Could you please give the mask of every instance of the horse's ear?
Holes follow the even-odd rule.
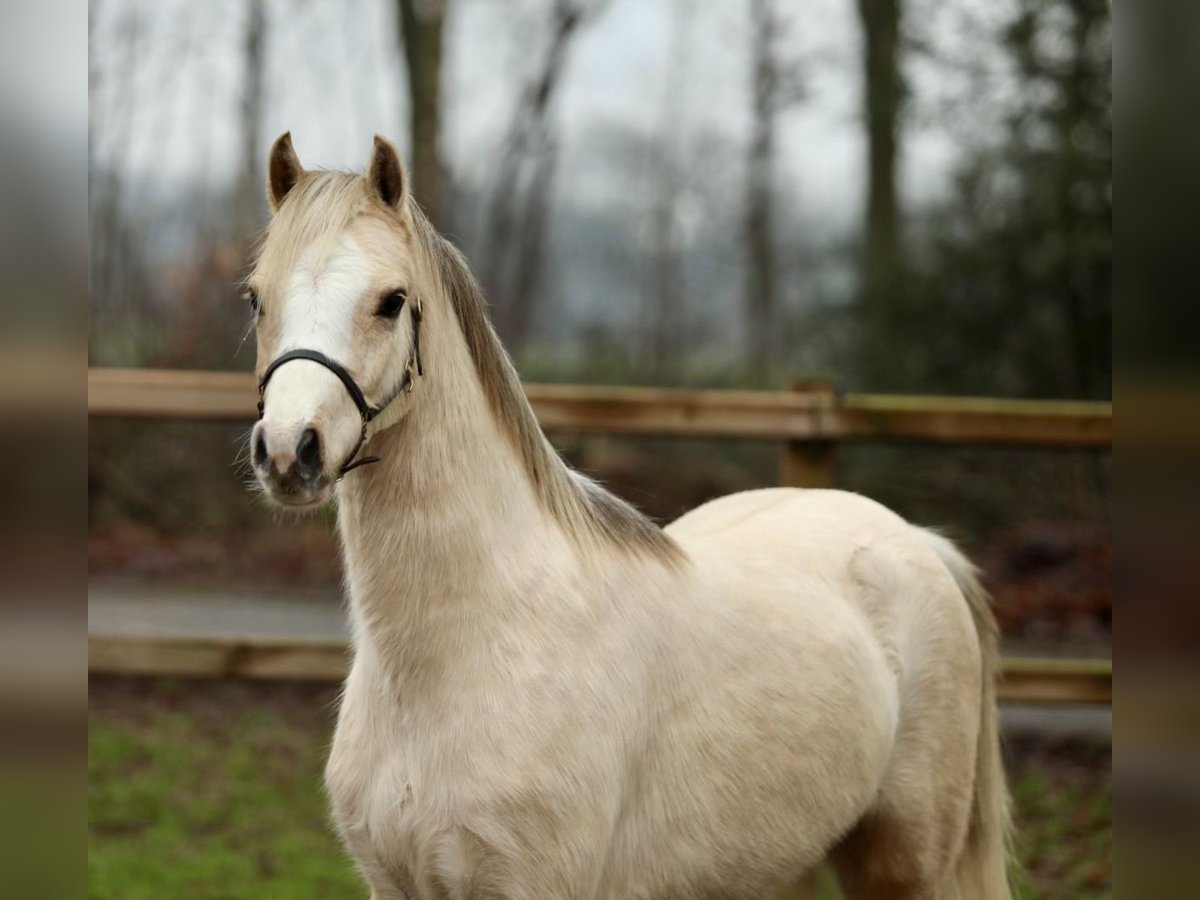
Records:
[[[379,135],[375,135],[373,151],[367,177],[371,192],[385,205],[398,210],[403,210],[407,197],[407,179],[395,147],[388,141]]]
[[[293,146],[290,131],[277,138],[270,151],[268,169],[268,198],[273,212],[278,210],[287,195],[295,185],[304,171]]]

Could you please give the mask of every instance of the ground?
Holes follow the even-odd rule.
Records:
[[[125,679],[92,679],[90,686],[89,733],[89,896],[95,900],[134,900],[185,897],[195,900],[366,898],[366,893],[328,825],[321,785],[321,772],[330,736],[337,691],[329,686],[235,682],[136,681]],[[1024,873],[1018,877],[1018,896],[1026,898],[1088,898],[1112,896],[1112,799],[1110,746],[1077,744],[1052,746],[1021,741],[1009,745],[1009,766],[1018,823],[1016,850]]]

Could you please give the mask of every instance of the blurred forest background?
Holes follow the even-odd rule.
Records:
[[[404,149],[419,202],[466,253],[486,289],[498,328],[526,380],[782,388],[795,378],[826,378],[855,391],[1110,399],[1112,354],[1112,26],[1109,0],[750,0],[715,2],[611,0],[96,0],[90,5],[91,365],[249,370],[254,354],[238,283],[264,216],[265,152],[276,134],[290,129],[306,166],[363,167],[376,130]],[[948,525],[984,556],[995,581],[1015,583],[1015,607],[1052,597],[1111,628],[1109,454],[857,446],[839,451],[838,484],[870,494],[925,523]],[[337,580],[324,522],[277,523],[243,488],[235,462],[243,430],[219,426],[101,421],[91,423],[89,479],[92,572],[207,577]],[[774,446],[736,443],[563,438],[565,455],[662,520],[719,493],[774,482]]]

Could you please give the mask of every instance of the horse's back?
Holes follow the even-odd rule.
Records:
[[[733,601],[782,623],[795,622],[806,632],[795,636],[802,650],[813,633],[842,618],[863,626],[887,662],[896,689],[902,691],[906,682],[935,676],[979,672],[979,643],[965,599],[937,549],[938,539],[871,499],[844,491],[773,488],[736,494],[714,500],[681,517],[666,530],[684,548],[705,579],[739,596]]]
[[[792,548],[797,547],[797,538],[826,540],[835,535],[853,535],[860,540],[906,534],[912,527],[902,517],[877,502],[848,491],[778,487],[745,491],[720,497],[691,510],[667,527],[668,533],[686,545],[714,540],[723,541],[749,539],[759,543],[780,541]]]
[[[873,500],[845,491],[774,488],[739,493],[716,499],[684,515],[666,529],[706,576],[745,592],[748,603],[784,604],[783,614],[796,603],[820,603],[825,614],[834,614],[841,605],[864,616],[876,637],[893,644],[908,621],[934,618],[970,644],[975,643],[973,626],[961,593],[927,533]]]

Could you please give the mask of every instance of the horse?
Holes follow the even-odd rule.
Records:
[[[377,135],[365,173],[306,170],[288,133],[271,146],[266,186],[272,214],[245,284],[256,322],[260,417],[249,435],[251,465],[267,498],[288,509],[314,509],[335,496],[353,647],[324,778],[333,822],[375,899],[478,898],[598,900],[769,897],[829,863],[847,898],[1008,898],[1008,800],[996,729],[997,630],[975,568],[951,542],[860,496],[834,490],[766,489],[734,494],[703,505],[664,528],[565,464],[541,431],[466,261],[420,211],[396,148]]]

